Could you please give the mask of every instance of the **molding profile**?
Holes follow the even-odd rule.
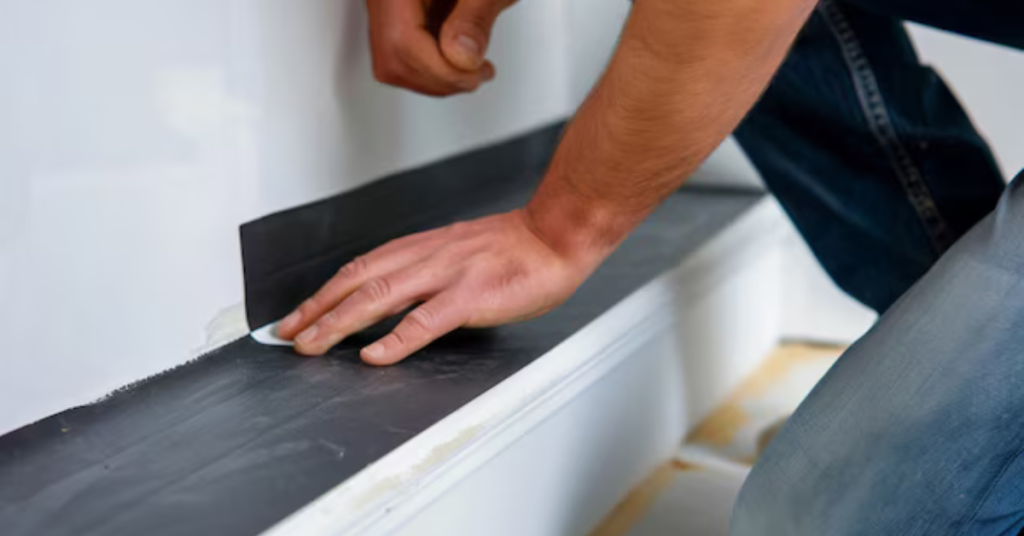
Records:
[[[451,489],[526,436],[635,355],[637,349],[659,337],[671,337],[677,330],[679,304],[694,303],[713,295],[717,289],[750,268],[784,237],[783,215],[773,200],[767,197],[685,259],[677,268],[652,280],[540,358],[265,532],[263,536],[373,536],[390,534],[407,523]],[[726,395],[726,391],[715,394],[718,399],[703,402],[708,409]],[[745,371],[737,369],[730,384],[739,380]],[[752,365],[761,356],[746,356]],[[669,454],[679,445],[667,445]],[[683,356],[689,360],[708,356]],[[686,426],[679,429],[679,441]]]

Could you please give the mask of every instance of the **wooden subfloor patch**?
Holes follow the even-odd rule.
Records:
[[[615,507],[589,536],[623,536],[642,519],[661,492],[665,490],[671,483],[680,469],[676,464],[683,463],[674,461],[664,464],[658,468],[640,484],[636,487]]]
[[[800,369],[809,374],[811,370],[820,370],[821,374],[844,351],[843,347],[798,343],[787,343],[776,348],[761,367],[743,382],[730,397],[691,432],[686,442],[709,448],[716,458],[752,465],[754,460],[754,445],[737,450],[741,452],[751,451],[743,456],[737,456],[736,440],[741,431],[757,424],[752,419],[747,406],[751,404],[778,402],[771,400],[762,400],[769,391],[792,387],[801,399],[814,384],[793,371]],[[660,496],[683,471],[709,470],[709,465],[675,459],[660,466],[620,502],[588,536],[624,536],[640,523]],[[797,406],[794,400],[791,407],[779,408],[781,417],[787,415]]]
[[[752,464],[756,453],[755,443],[748,446],[738,444],[749,439],[751,426],[766,427],[774,423],[762,423],[750,414],[752,408],[762,417],[764,413],[783,401],[771,400],[770,391],[783,389],[797,395],[791,407],[778,407],[778,420],[795,410],[797,402],[813,388],[813,382],[806,385],[807,379],[797,372],[810,370],[807,365],[818,365],[822,374],[843,351],[844,347],[801,343],[785,343],[776,348],[760,367],[731,394],[728,399],[693,429],[686,439],[686,443],[706,446],[720,453],[723,457],[742,463]]]

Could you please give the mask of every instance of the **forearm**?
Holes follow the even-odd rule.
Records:
[[[525,210],[536,232],[555,249],[582,259],[602,259],[703,161],[739,123],[767,85],[814,4],[814,0],[637,0],[616,52],[606,72],[568,128],[543,183]]]

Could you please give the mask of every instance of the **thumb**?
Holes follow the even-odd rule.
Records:
[[[468,71],[474,71],[483,66],[492,28],[497,17],[508,2],[500,0],[459,0],[454,9],[442,27],[441,36],[441,47],[445,58],[456,67]]]

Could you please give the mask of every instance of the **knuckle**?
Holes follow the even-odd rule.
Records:
[[[475,31],[485,35],[489,32],[491,17],[489,13],[482,11],[473,11],[475,12],[466,13],[462,19],[462,23]]]
[[[324,298],[318,294],[306,300],[300,305],[299,310],[304,317],[308,317],[315,314],[321,307],[320,305]]]
[[[401,48],[407,45],[408,39],[410,34],[406,26],[402,24],[389,24],[381,33],[381,43],[384,50],[385,54],[393,54]]]
[[[346,264],[339,270],[338,275],[344,278],[358,278],[367,271],[367,263],[365,257],[360,256],[355,258],[350,262]]]
[[[399,70],[395,62],[382,60],[374,62],[373,69],[374,78],[381,83],[391,85],[395,85],[399,83],[401,78]]]
[[[377,250],[379,251],[387,249],[388,250],[392,250],[402,248],[407,246],[413,244],[420,239],[424,233],[414,233],[389,240]]]
[[[408,341],[407,339],[400,330],[394,330],[389,336],[391,344],[386,344],[386,346],[399,347],[403,347],[407,345]]]
[[[389,61],[385,62],[392,67],[398,67],[409,60],[416,52],[412,39],[410,39],[411,32],[403,27],[395,27],[383,35],[383,42],[384,56]]]
[[[507,262],[499,267],[497,282],[500,288],[514,287],[522,280],[526,277],[526,271],[520,264],[513,262]]]
[[[406,318],[409,328],[419,332],[431,332],[437,323],[436,316],[432,310],[424,307],[420,307],[411,312]]]
[[[464,222],[455,222],[446,227],[445,230],[450,234],[454,235],[458,235],[462,234],[466,231],[468,223]]]
[[[381,62],[374,62],[373,67],[373,75],[376,80],[381,83],[386,84],[391,84],[392,82],[391,74],[384,64]]]
[[[391,286],[386,278],[378,278],[369,280],[362,288],[361,291],[367,300],[374,304],[380,304],[388,300],[391,294]]]
[[[340,312],[336,309],[332,309],[324,314],[318,322],[319,327],[326,329],[331,329],[340,324],[342,320]]]

